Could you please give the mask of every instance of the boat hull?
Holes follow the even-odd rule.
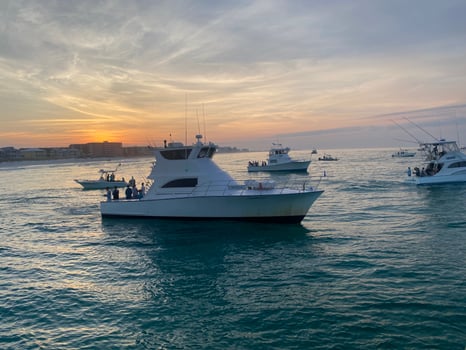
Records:
[[[299,223],[306,215],[314,201],[321,195],[323,191],[315,191],[273,194],[263,194],[267,191],[250,191],[255,193],[244,195],[196,196],[164,197],[153,199],[131,200],[124,200],[101,202],[101,211],[102,217],[150,218],[196,220],[228,220],[285,223]]]
[[[421,186],[424,185],[446,184],[451,183],[466,183],[466,172],[461,172],[461,173],[445,175],[438,174],[431,176],[424,176],[416,177],[415,180],[416,184]]]
[[[311,161],[292,161],[294,162],[283,163],[281,164],[263,165],[256,166],[252,165],[248,166],[248,172],[287,172],[285,171],[291,172],[295,172],[300,171],[305,172],[308,168]]]
[[[411,158],[415,156],[417,154],[413,153],[411,154],[397,155],[393,154],[392,157],[395,158]]]
[[[84,190],[91,190],[102,189],[118,187],[119,188],[126,187],[127,183],[124,181],[117,181],[95,180],[75,180],[75,182],[76,182],[82,186]]]

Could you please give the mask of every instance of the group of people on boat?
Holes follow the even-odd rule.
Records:
[[[267,166],[267,161],[257,162],[259,161],[249,161],[248,164],[250,166],[258,167],[259,166]]]
[[[135,179],[132,177],[127,186],[125,192],[125,199],[140,199],[144,197],[146,189],[144,183],[141,183],[141,185],[140,189],[137,188]],[[107,201],[115,200],[119,200],[119,190],[117,186],[116,185],[112,191],[108,186],[106,189],[106,195]]]
[[[442,156],[446,154],[446,152],[444,151],[439,152],[438,149],[439,148],[435,145],[432,150],[432,155],[434,159],[438,159],[442,157]]]
[[[105,177],[102,175],[101,175],[99,180],[101,181],[114,182],[115,180],[115,175],[112,171],[111,173],[107,173]],[[121,181],[125,181],[125,180],[123,177]]]
[[[429,163],[426,168],[422,167],[422,169],[418,169],[420,168],[418,167],[413,168],[413,172],[409,166],[407,170],[407,175],[410,177],[414,171],[414,175],[420,177],[428,176],[432,176],[439,172],[441,168],[441,164],[436,164],[436,166],[435,166],[431,163]]]

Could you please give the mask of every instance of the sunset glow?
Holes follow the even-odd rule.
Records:
[[[466,3],[454,0],[397,2],[255,1],[244,3],[234,1],[208,2],[148,1],[138,0],[97,2],[4,1],[0,3],[1,30],[0,71],[2,82],[0,88],[1,114],[0,147],[66,146],[72,143],[111,141],[131,145],[159,144],[170,136],[184,141],[187,132],[191,143],[199,131],[216,143],[239,147],[263,148],[279,138],[294,148],[327,147],[357,147],[400,146],[398,138],[407,136],[391,122],[408,117],[440,136],[453,138],[466,133],[466,39]]]

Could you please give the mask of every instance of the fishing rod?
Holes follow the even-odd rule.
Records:
[[[405,142],[410,143],[412,143],[415,144],[420,142],[415,141],[402,139],[398,138],[394,138],[394,140]]]
[[[411,133],[398,123],[394,120],[390,120],[394,123],[410,136],[417,141],[418,144],[422,144],[423,142],[417,138]]]
[[[410,120],[406,117],[403,118],[408,121],[410,123],[415,126],[428,135],[434,139],[434,140],[438,142],[441,141],[427,131],[420,126]]]

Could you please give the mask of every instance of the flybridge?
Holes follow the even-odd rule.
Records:
[[[197,142],[191,146],[185,146],[180,142],[172,142],[168,143],[166,147],[159,150],[160,155],[167,160],[184,160],[192,158],[212,158],[216,151],[216,145],[212,143],[206,145],[201,142],[202,135],[196,135]]]

